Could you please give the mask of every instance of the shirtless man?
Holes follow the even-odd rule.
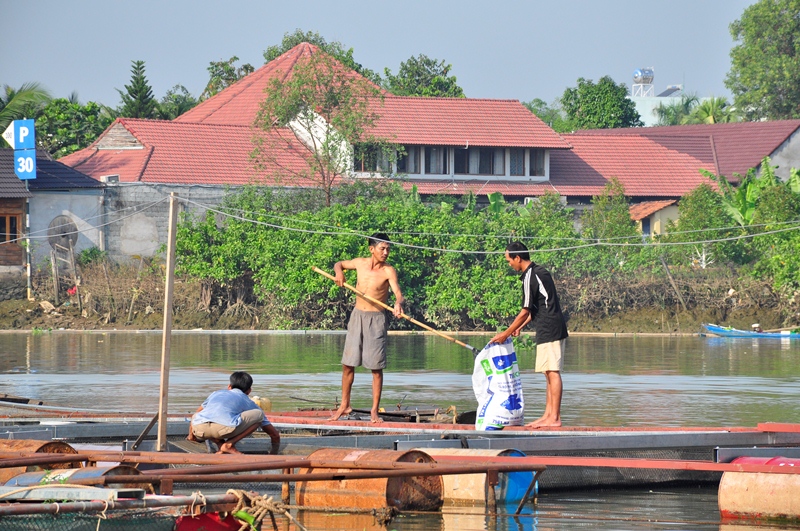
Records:
[[[383,382],[383,370],[386,366],[387,317],[382,307],[376,305],[362,297],[357,297],[354,309],[349,320],[342,361],[343,370],[342,379],[342,404],[330,420],[338,420],[341,416],[350,414],[352,410],[350,402],[351,390],[354,380],[355,366],[362,365],[373,372],[372,388],[373,402],[371,410],[371,421],[376,423],[382,421],[378,414]],[[388,236],[384,233],[375,233],[368,240],[370,256],[341,261],[334,265],[335,281],[338,286],[342,287],[345,281],[344,270],[357,270],[357,282],[356,287],[361,293],[387,304],[389,287],[395,296],[394,317],[400,317],[403,312],[402,306],[404,301],[399,285],[395,268],[387,263],[390,247]]]

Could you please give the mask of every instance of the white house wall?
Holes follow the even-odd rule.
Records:
[[[32,264],[37,265],[50,258],[50,247],[48,239],[48,229],[51,222],[55,217],[62,215],[69,216],[78,228],[79,233],[75,246],[76,252],[93,247],[102,248],[102,230],[98,227],[102,224],[103,204],[103,191],[98,189],[85,190],[64,192],[54,191],[36,191],[30,201],[30,226]]]
[[[779,168],[774,172],[784,181],[788,180],[791,168],[796,168],[800,169],[800,130],[796,130],[793,134],[776,149],[770,156],[771,164]]]

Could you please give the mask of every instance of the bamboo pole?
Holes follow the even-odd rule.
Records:
[[[480,350],[472,346],[436,330],[429,326],[403,313],[399,316],[441,337],[471,350],[476,355],[480,353]],[[389,311],[394,311],[394,309],[381,301],[370,296],[361,291],[346,282],[342,285],[364,299]],[[312,269],[312,270],[330,279],[335,281],[335,277],[315,266]]]
[[[173,191],[170,195],[168,240],[165,287],[165,299],[163,315],[162,356],[161,370],[158,433],[156,446],[159,452],[167,449],[168,396],[171,342],[173,294],[174,284],[176,231],[178,209],[177,196]]]

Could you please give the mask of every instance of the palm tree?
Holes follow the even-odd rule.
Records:
[[[720,97],[712,97],[703,100],[682,123],[691,124],[705,124],[726,123],[738,121],[738,114],[734,107],[730,106],[726,98]]]
[[[45,104],[51,100],[50,94],[37,83],[25,83],[17,90],[5,84],[0,92],[0,131],[5,130],[12,121],[26,117],[33,118],[39,109]]]
[[[692,95],[682,94],[680,101],[676,101],[666,104],[661,103],[653,111],[658,119],[657,126],[678,125],[682,123],[685,118],[690,115],[699,101],[697,95]]]

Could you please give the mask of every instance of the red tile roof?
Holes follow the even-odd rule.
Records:
[[[176,122],[209,123],[225,125],[232,125],[251,126],[265,97],[264,92],[272,79],[276,77],[285,78],[287,74],[302,57],[308,57],[319,50],[316,46],[306,43],[301,43],[290,50],[191,109],[174,120]]]
[[[531,147],[555,149],[569,149],[570,144],[516,100],[448,98],[401,97],[386,95],[382,106],[374,111],[381,116],[371,133],[400,144],[459,146],[508,147]]]
[[[638,221],[648,217],[653,214],[667,207],[677,203],[677,200],[664,200],[660,201],[647,201],[632,205],[631,205],[629,209],[631,220]]]
[[[700,168],[713,171],[713,165],[689,155],[669,149],[650,139],[634,135],[593,135],[571,134],[564,137],[574,148],[568,151],[560,150],[550,152],[550,182],[561,195],[572,196],[590,196],[599,194],[612,177],[617,177],[624,187],[626,195],[640,197],[679,197],[689,192],[702,183],[712,184],[709,179],[701,175]]]
[[[568,149],[569,145],[556,133],[516,100],[500,100],[453,98],[396,97],[383,91],[384,104],[375,104],[374,111],[381,116],[373,133],[403,144],[460,146],[467,145],[493,147],[534,147],[560,149]],[[210,123],[248,126],[253,124],[265,95],[264,91],[275,76],[286,77],[297,63],[315,53],[322,53],[315,45],[302,43],[174,120],[178,122]]]
[[[745,175],[748,169],[759,166],[763,158],[771,154],[793,134],[800,128],[800,120],[779,120],[781,121],[744,122],[721,124],[703,124],[638,128],[629,128],[579,131],[569,136],[590,135],[606,136],[633,135],[646,137],[660,144],[697,157],[698,153],[692,150],[706,151],[709,147],[713,150],[710,156],[706,154],[699,157],[706,162],[716,160],[715,168],[708,169],[722,175],[731,180],[735,174]]]
[[[118,174],[121,182],[145,182],[199,184],[224,184],[239,185],[257,182],[268,184],[280,184],[300,186],[313,184],[305,179],[295,180],[290,176],[302,172],[307,166],[302,156],[309,153],[287,129],[286,143],[275,135],[254,131],[250,126],[188,123],[122,118],[116,121],[138,141],[139,147],[121,149],[103,148],[104,138],[115,126],[110,127],[92,146],[61,159],[65,163],[80,171],[98,178],[102,175]],[[276,163],[285,169],[283,181],[279,183],[273,178],[274,172],[258,171],[251,157],[254,148],[253,137],[260,135],[266,144],[273,142],[281,144]]]

